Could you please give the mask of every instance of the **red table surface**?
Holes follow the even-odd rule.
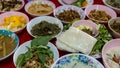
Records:
[[[15,68],[13,61],[13,55],[12,55],[6,59],[2,61],[0,61],[0,68]],[[25,42],[29,40],[33,39],[33,37],[31,37],[27,32],[25,28],[21,33],[17,34],[19,38],[20,41],[19,45],[20,45]],[[103,4],[102,0],[94,0],[94,4]],[[59,52],[60,56],[65,55],[63,54],[68,54],[68,52],[60,51],[59,49]],[[56,4],[56,6],[59,6],[61,4],[56,0],[50,0]],[[24,8],[21,10],[19,11],[22,12],[28,15],[31,20],[33,18],[25,12],[24,9]],[[55,39],[52,39],[51,41],[54,45],[55,41],[54,43]],[[98,60],[102,63],[102,61],[103,60],[99,59]],[[25,4],[27,1],[28,0],[25,0]],[[51,14],[52,16],[54,15],[52,14]]]

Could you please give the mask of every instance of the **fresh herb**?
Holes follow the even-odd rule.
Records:
[[[51,36],[44,36],[46,37],[40,36],[42,37],[38,37],[32,40],[31,45],[31,47],[33,47],[36,46],[34,47],[41,45],[45,45],[45,47],[51,38]]]
[[[68,23],[64,23],[63,26],[63,31],[70,29],[68,28],[71,27],[74,22],[80,20],[78,19],[74,19],[72,22]]]
[[[17,59],[16,65],[18,66],[16,67],[20,67],[26,62],[24,61],[25,57],[24,59],[25,55],[26,54],[20,54]]]
[[[112,57],[112,61],[117,62],[115,63],[120,64],[120,58],[118,57],[114,54],[113,59]]]
[[[101,53],[102,48],[106,42],[107,43],[110,39],[111,41],[112,37],[109,33],[105,26],[101,24],[97,25],[99,26],[99,35],[95,38],[98,40],[94,47],[93,48],[90,54],[91,55],[93,55]]]
[[[25,65],[26,63],[27,62],[32,60],[40,63],[42,68],[48,68],[47,63],[49,60],[53,60],[53,52],[51,51],[49,46],[45,46],[49,43],[48,42],[51,38],[51,36],[44,36],[42,37],[38,37],[32,40],[31,43],[31,47],[27,47],[28,49],[28,51],[24,54],[20,54],[17,59],[16,66],[17,64],[17,68],[19,68]],[[49,57],[49,59],[45,59],[48,58]]]
[[[68,28],[73,24],[71,23],[66,23],[68,24],[63,24],[63,31],[70,29]]]
[[[87,0],[77,0],[77,1],[72,4],[79,7],[82,7],[82,3]]]

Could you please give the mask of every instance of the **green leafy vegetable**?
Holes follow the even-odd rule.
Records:
[[[67,24],[63,24],[64,27],[63,30],[64,31],[68,29],[69,29],[69,28],[72,24],[73,23],[69,23]]]
[[[20,54],[17,59],[16,66],[17,64],[17,68],[21,67],[25,62],[24,60],[25,58],[25,54]]]
[[[109,33],[105,26],[101,24],[99,24],[99,35],[96,37],[98,41],[97,42],[93,48],[90,54],[91,55],[100,54],[103,46],[104,46],[104,44],[112,39],[112,37]]]
[[[38,52],[38,54],[37,52],[39,60],[43,65],[46,61],[45,58],[46,60],[46,55]]]
[[[72,4],[79,7],[82,7],[82,3],[86,0],[79,0],[75,2]]]
[[[38,37],[32,40],[31,43],[31,47],[27,47],[28,49],[28,50],[25,54],[21,54],[18,56],[16,64],[17,64],[17,68],[20,68],[22,66],[28,61],[34,57],[34,59],[36,54],[38,56],[37,60],[34,60],[40,62],[41,63],[41,67],[43,68],[47,68],[46,63],[48,60],[46,60],[46,57],[49,56],[51,60],[52,58],[53,60],[53,52],[51,51],[49,46],[46,46],[51,38],[51,36],[45,36],[41,37]]]
[[[47,45],[47,44],[51,38],[51,36],[40,36],[42,37],[38,37],[32,40],[31,45],[31,47],[42,45]]]
[[[23,60],[27,61],[33,57],[33,55],[32,51],[28,50],[25,54],[24,57],[25,55],[25,59]],[[29,47],[29,49],[30,49],[30,48]]]
[[[75,19],[70,23],[64,23],[63,26],[63,31],[70,29],[68,28],[71,27],[74,22],[79,20],[80,19]]]

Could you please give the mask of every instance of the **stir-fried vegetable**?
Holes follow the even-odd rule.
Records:
[[[46,36],[42,37],[38,37],[32,40],[31,43],[31,47],[30,48],[28,47],[27,46],[28,50],[25,54],[20,54],[17,59],[17,62],[16,63],[18,68],[24,67],[28,67],[32,66],[33,67],[35,65],[39,66],[36,68],[40,68],[38,67],[43,68],[49,68],[50,66],[53,62],[53,52],[51,51],[49,46],[45,46],[49,43],[48,42],[51,38],[51,36]]]
[[[111,5],[113,7],[120,9],[120,0],[105,0],[107,4]]]
[[[45,21],[41,21],[41,22],[37,24],[32,27],[31,32],[34,36],[47,36],[48,35],[53,36],[57,35],[60,31],[61,30],[57,24],[52,23]]]

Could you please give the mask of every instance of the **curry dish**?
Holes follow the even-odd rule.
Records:
[[[36,3],[32,5],[28,8],[28,12],[35,15],[41,15],[48,14],[53,11],[53,8],[47,4],[42,4]]]
[[[15,47],[15,43],[14,39],[7,36],[0,35],[0,58],[4,57],[5,56],[11,52],[14,48]]]

